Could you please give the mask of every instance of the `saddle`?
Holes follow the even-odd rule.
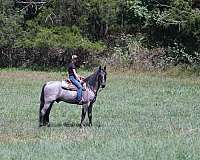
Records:
[[[77,87],[74,85],[72,83],[69,79],[65,79],[67,80],[63,80],[61,86],[62,88],[66,90],[77,91]],[[86,85],[85,81],[82,85],[83,87],[83,91],[86,91]]]

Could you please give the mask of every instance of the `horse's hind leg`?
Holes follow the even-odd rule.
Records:
[[[48,102],[44,104],[43,108],[40,108],[39,117],[39,127],[46,125],[46,114],[51,104],[52,103]]]
[[[39,114],[39,127],[44,126],[44,116],[41,111],[43,107],[40,107]]]
[[[49,118],[50,113],[52,106],[54,102],[52,102],[47,110],[45,115],[44,116],[44,125],[48,126],[49,127],[50,127]]]
[[[41,113],[41,111],[39,111],[39,127],[43,126],[44,125],[43,123],[44,119],[43,121],[44,117]]]

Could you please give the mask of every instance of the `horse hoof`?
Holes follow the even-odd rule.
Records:
[[[51,126],[50,123],[47,123],[46,126],[49,127]]]
[[[39,124],[38,128],[39,126],[39,128],[45,126],[43,124]]]
[[[89,127],[92,127],[92,123],[89,123]]]
[[[80,129],[81,128],[85,127],[85,125],[81,123],[80,125]]]
[[[50,123],[44,123],[46,124],[40,123],[39,125],[39,129],[41,127],[47,126],[45,127],[50,127]]]

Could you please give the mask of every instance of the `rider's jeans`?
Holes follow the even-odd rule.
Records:
[[[78,91],[77,89],[77,99],[76,97],[77,101],[81,101],[82,97],[82,88],[83,88],[80,82],[73,76],[69,76],[69,78],[73,84],[77,87]]]

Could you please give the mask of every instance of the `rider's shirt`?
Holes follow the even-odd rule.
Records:
[[[69,76],[75,76],[73,70],[74,69],[76,69],[76,67],[74,63],[72,61],[68,66],[68,72]]]

